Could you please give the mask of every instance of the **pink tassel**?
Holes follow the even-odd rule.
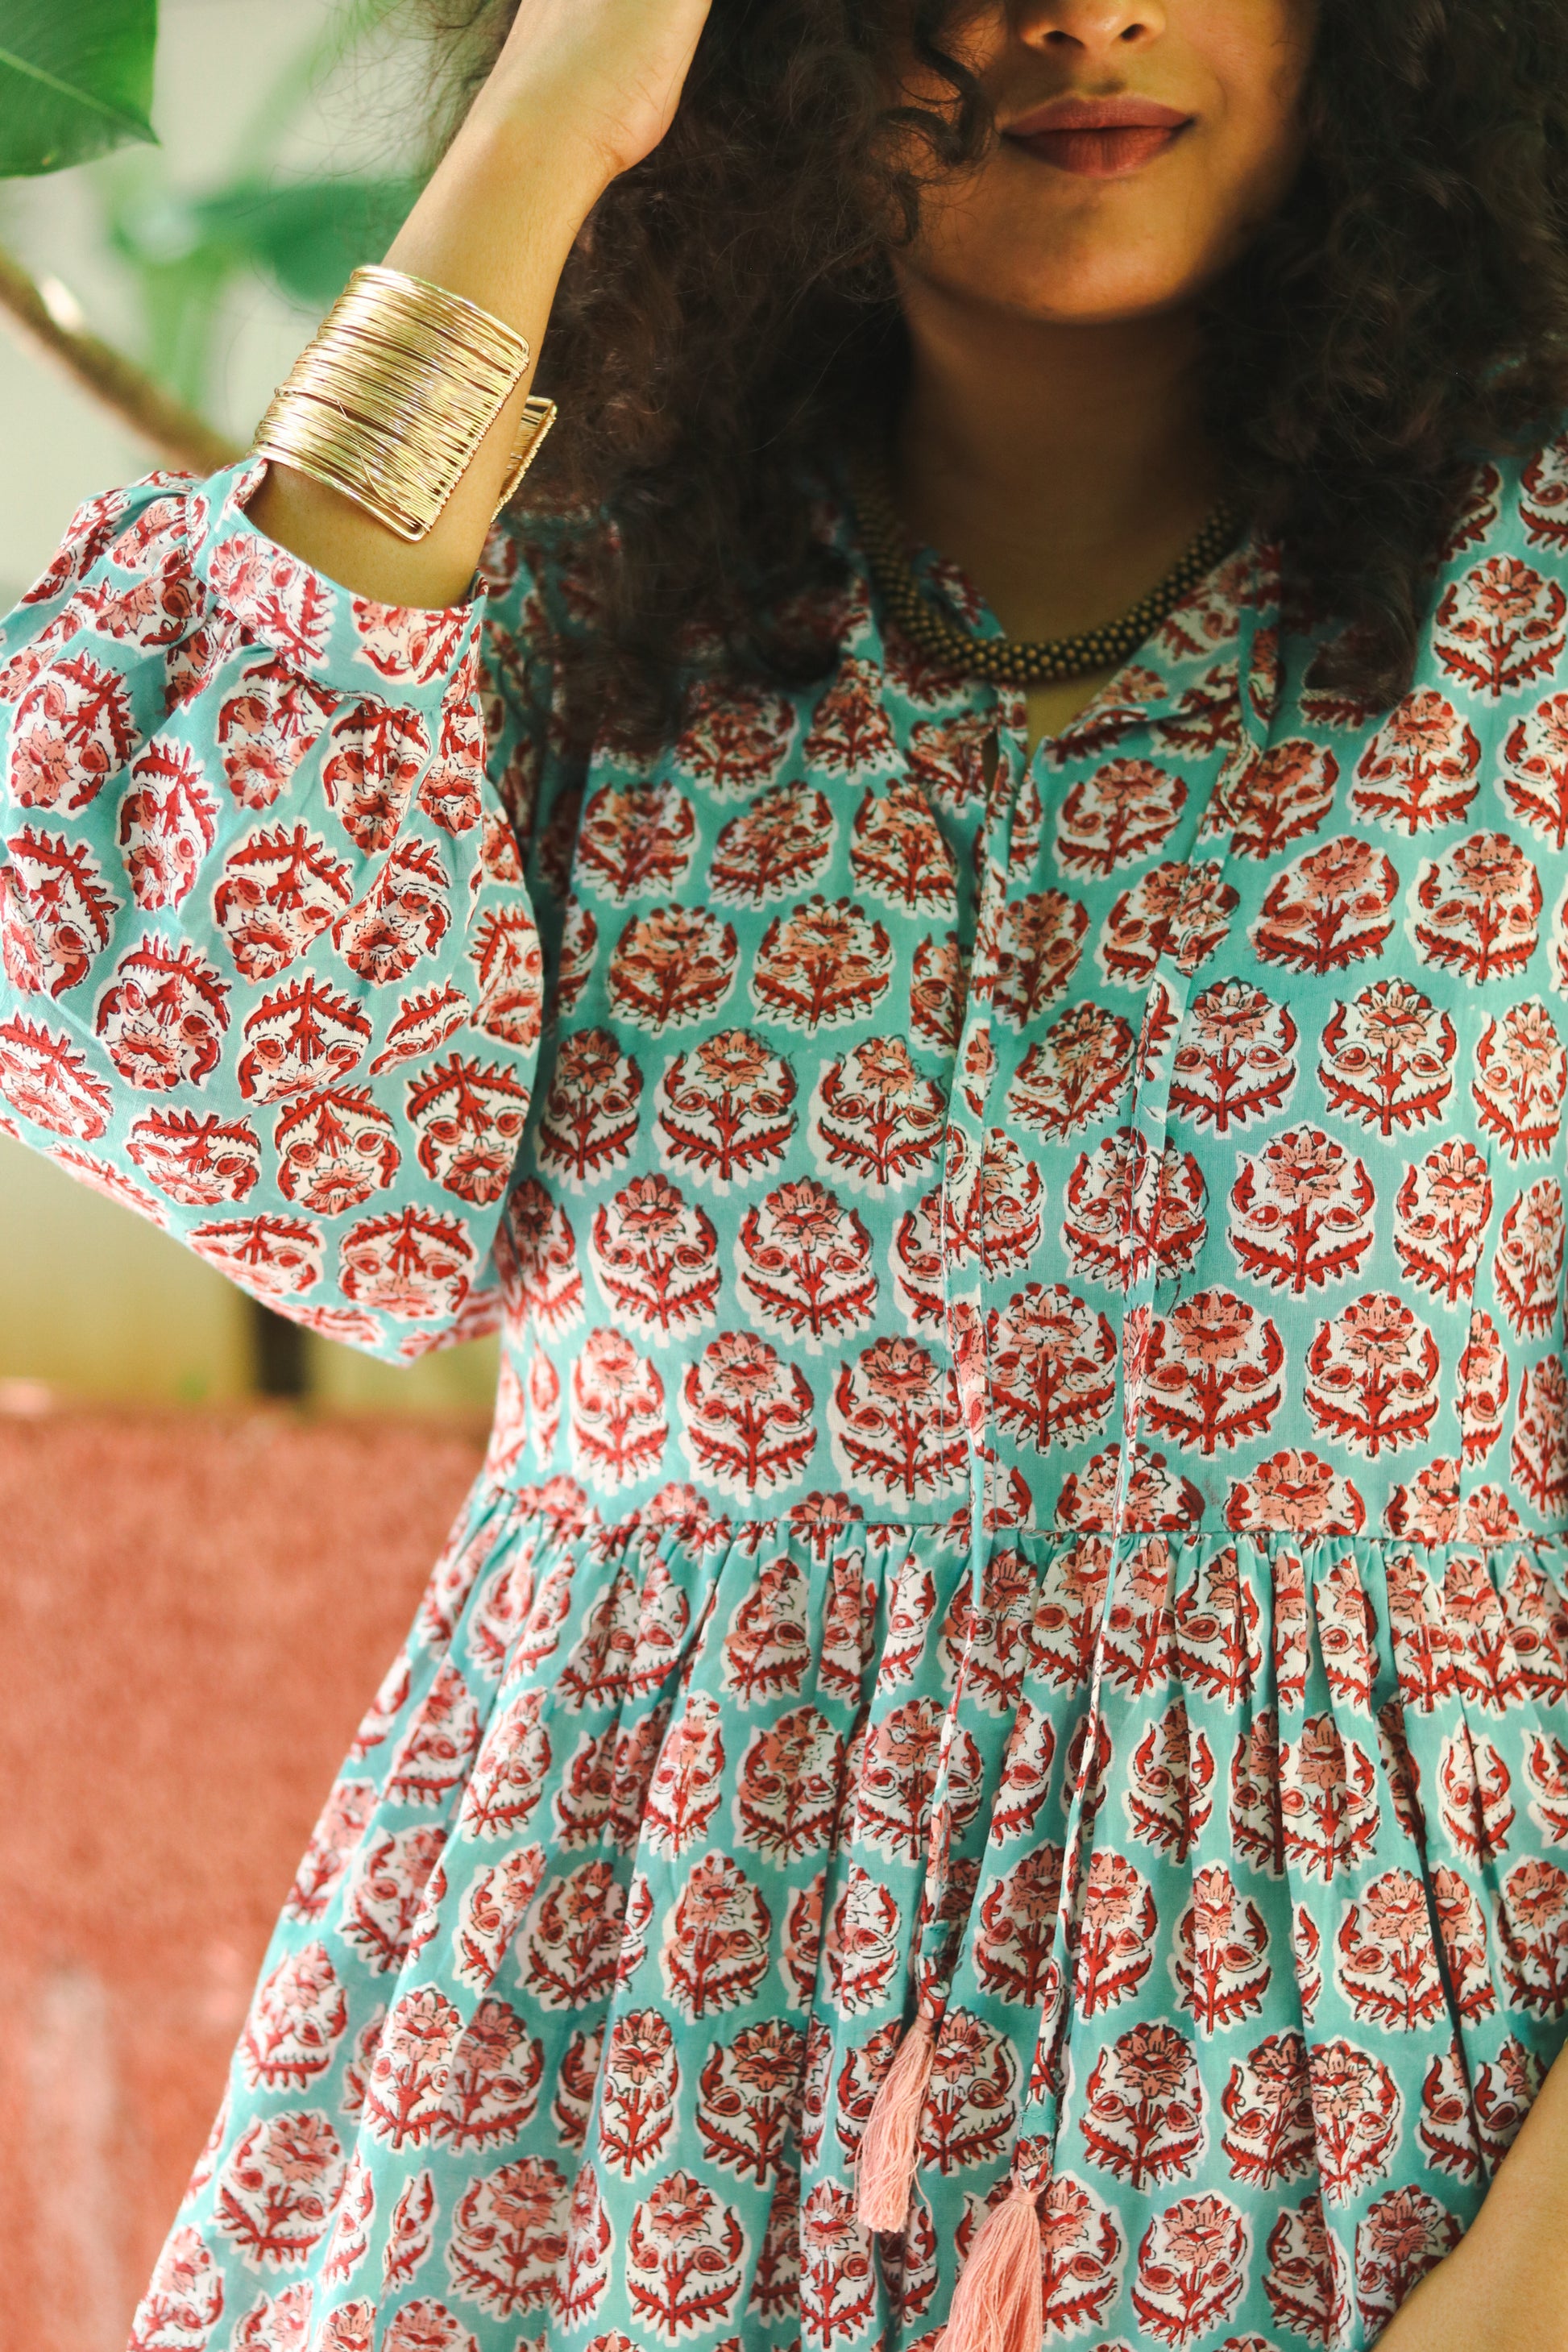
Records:
[[[973,2244],[959,2278],[941,2346],[941,2352],[1039,2352],[1044,2327],[1039,2217],[1035,2196],[1016,2180],[1008,2198],[990,2212]]]
[[[891,2065],[879,2086],[863,2135],[858,2164],[858,2211],[862,2226],[871,2231],[904,2231],[916,2165],[916,2142],[932,2063],[935,2038],[931,2019],[921,2011],[903,2036]]]

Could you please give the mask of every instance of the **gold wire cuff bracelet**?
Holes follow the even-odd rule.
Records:
[[[528,341],[479,307],[419,278],[383,268],[359,268],[268,405],[253,443],[255,454],[281,461],[353,499],[404,541],[416,543],[432,529],[478,447],[527,371],[532,355]],[[513,496],[557,414],[553,402],[533,396],[526,401],[497,513]]]

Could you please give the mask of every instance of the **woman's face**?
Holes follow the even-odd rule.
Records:
[[[994,110],[999,137],[983,164],[929,197],[917,246],[901,257],[902,268],[938,289],[1023,317],[1061,324],[1109,323],[1179,309],[1192,301],[1235,259],[1287,193],[1300,157],[1299,100],[1311,48],[1316,0],[990,0],[955,25],[943,44],[975,73]],[[942,86],[913,69],[904,78],[911,92],[940,101]]]

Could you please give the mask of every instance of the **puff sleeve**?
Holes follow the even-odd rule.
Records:
[[[159,1223],[277,1311],[394,1363],[491,1325],[498,1294],[490,1251],[527,1112],[541,1031],[541,951],[513,826],[550,692],[539,658],[509,646],[504,689],[480,662],[488,595],[438,612],[381,606],[342,589],[257,531],[244,510],[265,469],[254,459],[204,481],[163,474],[79,509],[54,563],[0,628],[0,1119],[23,1140]],[[514,554],[501,591],[510,610],[540,609]]]

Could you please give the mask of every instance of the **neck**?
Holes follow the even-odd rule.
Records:
[[[1089,327],[1044,323],[970,304],[919,280],[902,289],[911,350],[910,383],[896,436],[895,467],[904,516],[914,534],[960,562],[989,601],[1010,635],[1058,636],[1112,617],[1145,592],[1188,544],[1219,493],[1218,466],[1202,430],[1197,383],[1198,330],[1190,313]]]

